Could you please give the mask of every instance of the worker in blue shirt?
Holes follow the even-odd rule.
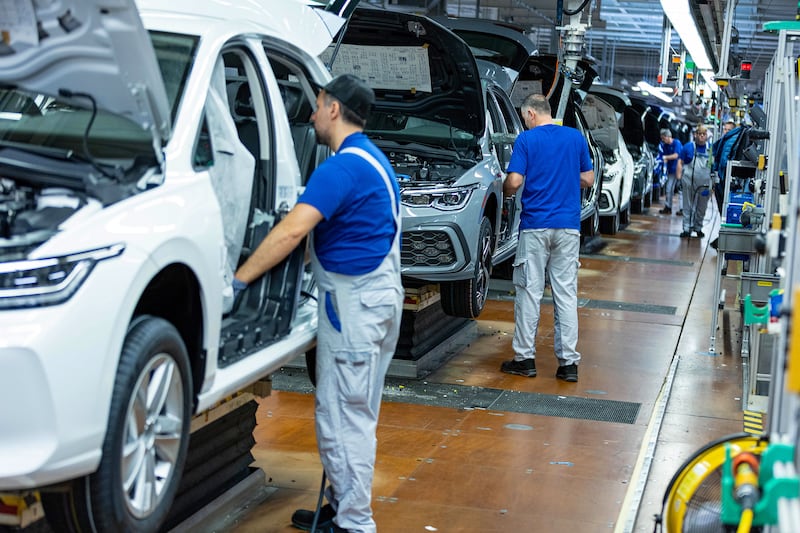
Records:
[[[683,221],[681,238],[689,238],[693,230],[699,238],[705,237],[702,227],[711,193],[712,180],[711,176],[712,156],[711,144],[707,143],[708,131],[705,125],[701,124],[694,130],[694,141],[685,144],[681,151],[681,183],[683,194]]]
[[[376,430],[384,380],[398,340],[403,298],[400,270],[399,190],[393,169],[385,156],[362,132],[374,100],[374,92],[360,79],[351,75],[337,76],[319,92],[312,120],[319,140],[337,153],[316,168],[296,205],[268,235],[235,274],[239,289],[256,279],[286,257],[312,230],[312,265],[320,296],[317,343],[315,418],[318,451],[330,485],[325,489],[328,502],[320,511],[318,527],[327,531],[376,532],[370,504],[376,447]],[[315,512],[299,509],[291,520],[300,529],[311,529]]]
[[[578,382],[578,364],[582,356],[578,351],[577,277],[579,262],[581,188],[590,187],[594,182],[593,165],[586,140],[578,130],[553,123],[549,102],[544,95],[531,94],[524,101],[521,110],[527,130],[518,137],[507,169],[508,174],[504,183],[504,194],[511,197],[522,186],[520,229],[517,252],[513,263],[513,281],[515,288],[515,330],[512,343],[514,358],[502,363],[501,372],[531,377],[537,376],[535,361],[536,349],[535,343],[546,271],[549,275],[554,305],[554,351],[559,364],[555,377],[568,382]]]
[[[672,131],[668,128],[664,128],[660,130],[661,142],[659,146],[662,159],[666,165],[667,177],[667,181],[665,191],[665,202],[664,207],[658,212],[662,214],[672,214],[672,203],[676,185],[680,179],[680,174],[679,159],[682,147],[681,141],[673,138]]]

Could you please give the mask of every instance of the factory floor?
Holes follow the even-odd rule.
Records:
[[[512,357],[513,307],[508,282],[498,281],[483,314],[466,328],[446,362],[422,379],[388,379],[380,417],[373,497],[374,517],[380,532],[524,531],[594,533],[601,531],[653,532],[653,516],[661,511],[663,494],[672,476],[692,453],[715,438],[743,431],[743,362],[740,352],[741,327],[734,279],[721,280],[727,296],[715,337],[715,351],[710,351],[717,253],[708,243],[717,235],[719,221],[714,204],[709,206],[703,238],[680,238],[681,217],[659,214],[656,203],[644,214],[632,215],[630,224],[582,256],[579,277],[580,362],[578,383],[555,380],[556,360],[552,352],[552,303],[544,300],[538,339],[537,378],[501,374],[500,363]],[[289,520],[295,508],[314,508],[322,475],[314,435],[312,393],[281,385],[303,377],[301,372],[286,368],[273,382],[273,394],[259,401],[254,465],[265,473],[259,497],[229,519],[222,530],[246,533],[285,533],[296,531]]]

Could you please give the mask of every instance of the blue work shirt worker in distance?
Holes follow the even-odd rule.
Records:
[[[661,214],[672,214],[672,203],[677,183],[681,179],[680,172],[681,168],[679,159],[682,148],[681,142],[673,138],[672,131],[668,128],[662,128],[660,132],[661,141],[659,146],[659,150],[663,161],[666,166],[667,180],[665,191],[665,201],[664,208],[658,211]]]
[[[374,533],[376,528],[371,509],[371,495],[376,449],[376,431],[384,380],[398,340],[403,298],[400,271],[400,245],[399,190],[394,172],[387,158],[362,132],[374,100],[374,92],[360,79],[351,75],[339,75],[320,90],[312,120],[319,140],[337,153],[316,168],[296,205],[270,233],[234,275],[240,285],[252,282],[287,256],[312,231],[312,266],[319,289],[315,411],[315,426],[321,462],[330,485],[326,489],[328,504],[322,507],[318,524],[320,530]],[[302,529],[311,529],[315,512],[298,509],[291,518],[294,525]]]
[[[708,131],[705,125],[701,124],[694,130],[694,140],[683,146],[680,154],[681,174],[681,185],[683,193],[683,203],[682,208],[683,214],[681,238],[689,238],[693,230],[699,239],[705,236],[702,229],[708,203],[711,195],[712,179],[711,171],[712,163],[712,152],[711,145],[707,142],[708,136]]]
[[[545,282],[545,272],[549,273],[554,306],[554,352],[559,364],[556,377],[568,382],[578,382],[578,365],[582,355],[577,351],[578,329],[577,300],[577,274],[579,265],[581,188],[591,187],[594,182],[593,165],[586,140],[578,130],[553,123],[549,102],[543,95],[533,94],[524,99],[521,110],[527,130],[516,139],[504,187],[504,194],[511,197],[522,185],[520,233],[513,271],[515,291],[515,330],[512,345],[515,358],[502,363],[500,371],[531,377],[536,376],[536,337]]]

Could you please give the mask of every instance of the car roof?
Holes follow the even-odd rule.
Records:
[[[320,54],[330,43],[339,30],[344,25],[345,19],[337,16],[298,0],[249,0],[245,2],[233,2],[226,0],[168,0],[135,0],[144,16],[180,19],[206,19],[210,21],[240,21],[242,34],[249,31],[277,36],[315,56]],[[198,24],[192,27],[197,35],[202,35],[207,26]]]

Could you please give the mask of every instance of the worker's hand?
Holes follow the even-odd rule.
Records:
[[[246,288],[247,288],[248,284],[234,277],[232,284],[234,302],[236,301],[240,293]]]

